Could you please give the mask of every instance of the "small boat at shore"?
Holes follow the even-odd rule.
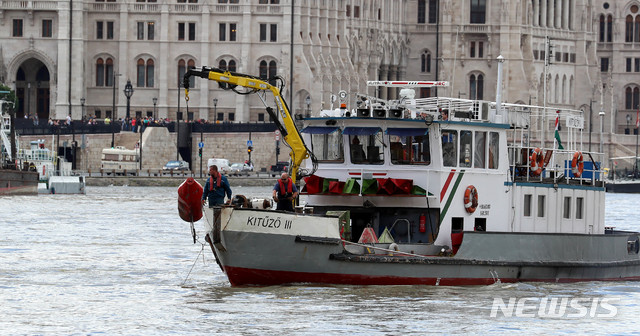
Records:
[[[339,92],[340,108],[320,112],[317,116],[296,118],[303,125],[299,132],[278,89],[257,78],[208,68],[191,69],[185,76],[185,89],[190,76],[198,76],[231,86],[245,87],[260,93],[272,91],[277,111],[271,111],[292,150],[292,178],[298,176],[297,168],[303,166],[304,183],[297,212],[275,211],[238,196],[226,206],[204,209],[205,236],[219,265],[233,286],[313,283],[363,285],[485,285],[501,282],[545,281],[556,282],[640,280],[640,233],[615,230],[605,226],[604,215],[605,188],[601,166],[603,154],[582,151],[581,143],[584,120],[580,111],[527,105],[439,97],[415,98],[415,87],[444,86],[445,82],[368,82],[372,86],[401,87],[399,100],[385,100],[365,95]],[[553,149],[530,143],[536,120],[545,118],[565,123],[564,140],[557,131]],[[348,97],[355,97],[356,108],[346,108]]]
[[[13,107],[13,103],[0,99],[0,179],[0,195],[37,195],[38,187],[38,173],[28,165],[20,165],[18,161],[13,157],[12,144],[13,140],[11,134],[11,118],[9,114],[4,112]]]
[[[640,173],[638,170],[638,163],[639,157],[635,156],[627,156],[625,157],[614,157],[609,159],[611,163],[610,165],[611,169],[607,180],[606,181],[606,188],[607,192],[618,193],[640,193]]]

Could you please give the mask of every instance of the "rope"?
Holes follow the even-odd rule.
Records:
[[[203,255],[203,264],[204,262],[204,255],[203,253],[205,244],[201,243],[201,249],[199,253],[196,257],[187,275],[181,285],[181,286],[185,286],[184,285],[188,279],[198,259],[201,254]]]

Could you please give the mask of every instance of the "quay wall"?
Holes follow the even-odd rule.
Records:
[[[144,176],[140,177],[136,176],[120,176],[116,177],[85,177],[86,186],[141,186],[164,187],[178,187],[181,183],[185,181],[187,177],[162,177]],[[271,177],[266,175],[263,177],[238,177],[240,178],[229,177],[228,179],[232,189],[237,186],[249,187],[254,186],[264,186],[270,190],[276,182],[277,177]],[[205,183],[205,179],[195,178],[203,187]]]
[[[176,160],[177,155],[176,138],[176,133],[169,132],[165,127],[148,127],[142,135],[142,170],[160,170],[169,160]],[[221,158],[228,159],[231,163],[248,161],[247,144],[249,133],[243,132],[234,133],[202,133],[204,146],[202,160],[202,171],[206,174],[207,170],[206,163],[208,158]],[[76,170],[95,173],[100,171],[102,149],[111,147],[112,133],[105,134],[75,134],[75,140],[78,144],[76,155]],[[276,162],[276,153],[275,134],[271,132],[251,132],[251,138],[253,145],[251,156],[255,171],[259,171],[263,168],[267,170]],[[62,147],[66,144],[69,151],[74,135],[26,135],[18,137],[20,149],[28,149],[30,141],[37,140],[44,140],[45,147],[51,149],[55,146]],[[124,131],[114,134],[114,145],[133,149],[140,140],[140,134]],[[200,161],[198,154],[198,144],[200,140],[201,133],[192,133],[191,142],[191,171],[199,177]],[[280,150],[279,161],[289,161],[290,148],[280,142]],[[181,160],[189,161],[184,158],[180,157]]]

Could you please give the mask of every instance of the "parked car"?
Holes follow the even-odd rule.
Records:
[[[213,159],[208,159],[207,163],[207,167],[210,167],[211,165],[215,165],[218,167],[218,171],[224,174],[231,174],[231,168],[229,160],[225,159],[215,158],[211,158]]]
[[[240,175],[244,175],[248,176],[253,170],[252,166],[246,163],[233,163],[231,166],[231,170],[230,175],[238,176]]]
[[[277,164],[276,165],[272,165],[270,169],[270,172],[273,178],[274,177],[284,172],[288,172],[289,168],[289,162],[280,161],[282,162],[277,162]]]
[[[179,171],[185,170],[189,170],[189,164],[185,161],[178,161],[174,160],[168,162],[164,165],[163,170],[181,170]]]

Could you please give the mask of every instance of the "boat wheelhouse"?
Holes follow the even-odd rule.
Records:
[[[317,160],[317,170],[312,178],[306,178],[315,185],[305,188],[306,206],[313,207],[315,213],[340,210],[350,211],[352,235],[357,237],[370,225],[378,235],[393,224],[394,238],[407,243],[432,243],[441,247],[457,249],[463,231],[577,233],[604,233],[603,186],[599,169],[601,154],[579,152],[583,119],[580,111],[547,109],[548,119],[557,117],[567,125],[568,137],[562,144],[564,148],[546,148],[528,141],[532,137],[531,122],[544,114],[545,108],[525,105],[502,104],[500,114],[495,113],[496,104],[491,102],[446,98],[424,98],[375,104],[353,111],[344,110],[323,111],[320,116],[305,119],[302,131]],[[572,166],[576,152],[583,156],[580,176],[574,175]],[[536,150],[543,164],[534,168],[532,160]],[[469,198],[474,194],[478,204],[471,206]],[[410,188],[384,187],[403,183]],[[426,226],[417,230],[421,218],[426,221]],[[360,102],[366,102],[374,100],[361,95]],[[358,185],[357,189],[340,187],[341,182],[346,186]]]

